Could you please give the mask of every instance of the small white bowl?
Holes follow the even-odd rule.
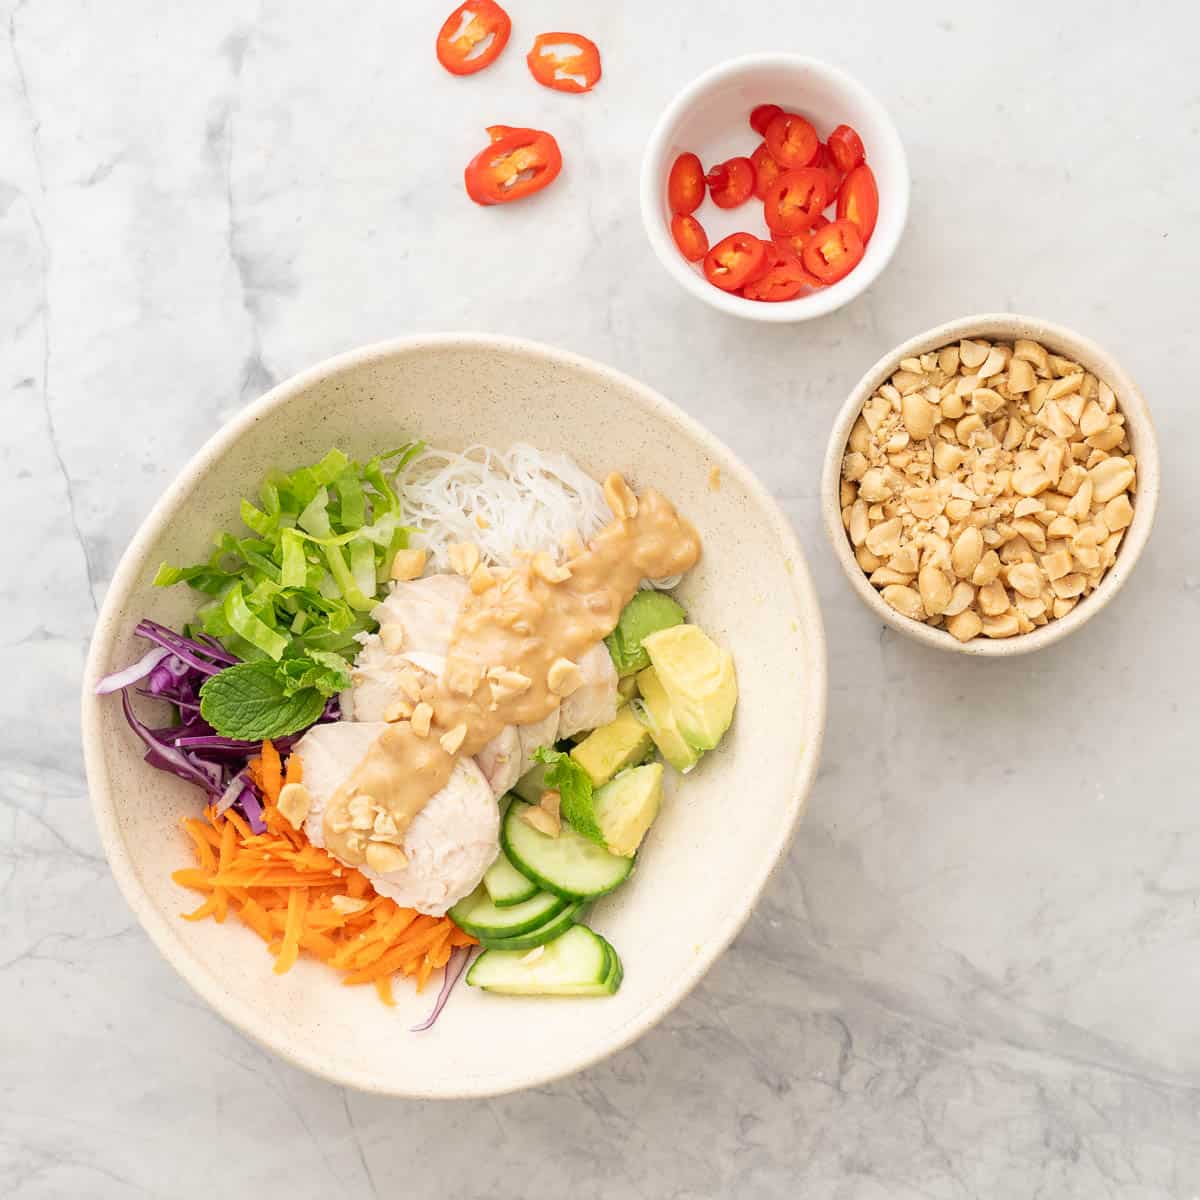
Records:
[[[1105,607],[1129,577],[1148,539],[1155,515],[1160,485],[1158,446],[1149,410],[1136,385],[1111,354],[1092,341],[1072,330],[1034,318],[1015,314],[983,314],[954,320],[918,335],[885,354],[865,374],[848,397],[835,422],[827,448],[821,480],[821,502],[824,528],[836,557],[856,593],[880,620],[902,633],[935,648],[979,657],[1007,657],[1042,649],[1073,633]],[[850,431],[866,400],[899,368],[900,360],[956,343],[963,338],[1012,341],[1018,337],[1033,340],[1078,363],[1111,387],[1125,419],[1132,451],[1137,459],[1137,482],[1133,519],[1120,546],[1115,562],[1092,593],[1082,599],[1067,615],[1025,634],[995,640],[980,636],[963,644],[944,630],[901,615],[884,600],[857,562],[842,521],[839,495],[842,463]]]
[[[712,68],[684,88],[661,115],[646,146],[641,169],[641,204],[643,220],[651,246],[670,275],[688,291],[714,308],[740,317],[767,322],[795,322],[822,316],[843,306],[865,291],[887,265],[898,243],[907,218],[910,185],[906,154],[895,126],[885,108],[864,86],[838,68],[811,58],[790,54],[756,54],[735,59]],[[880,208],[877,225],[861,262],[846,278],[813,294],[777,303],[747,300],[708,284],[699,266],[684,260],[671,235],[667,188],[668,172],[679,153],[696,152],[706,168],[740,154],[749,157],[761,139],[747,122],[753,107],[770,102],[810,118],[823,141],[838,124],[849,124],[859,132],[878,184]],[[737,208],[721,211],[707,197],[696,213],[712,244],[740,229],[768,239],[760,202],[753,198]]]

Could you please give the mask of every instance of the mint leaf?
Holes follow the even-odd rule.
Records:
[[[201,715],[221,736],[253,741],[283,736],[311,725],[321,716],[326,699],[316,687],[304,687],[288,696],[278,675],[277,665],[266,660],[236,664],[209,678],[200,689]]]
[[[351,683],[349,664],[339,654],[313,649],[306,654],[285,658],[276,665],[276,675],[285,696],[289,697],[304,689],[315,688],[325,699],[349,687]]]
[[[547,767],[544,777],[544,787],[559,791],[561,816],[582,835],[603,845],[603,836],[596,822],[593,803],[593,786],[591,778],[583,767],[568,754],[545,745],[534,752],[533,759]]]

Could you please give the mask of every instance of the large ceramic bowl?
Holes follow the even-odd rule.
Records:
[[[89,786],[106,854],[127,900],[164,956],[209,1003],[239,1029],[292,1062],[341,1084],[376,1092],[417,1097],[483,1096],[535,1085],[587,1066],[637,1038],[680,1001],[735,936],[788,845],[816,769],[825,713],[826,671],[821,618],[803,555],[784,516],[746,468],[718,441],[653,390],[598,364],[524,341],[448,334],[383,343],[328,361],[277,387],[222,429],[196,456],[149,514],[118,567],[96,629],[84,683],[83,728]],[[614,998],[532,999],[488,995],[460,985],[438,1024],[424,1035],[408,1031],[429,1009],[436,987],[419,996],[401,981],[395,1010],[380,1005],[372,989],[343,987],[334,972],[307,960],[280,978],[258,937],[236,924],[180,921],[195,896],[171,882],[171,872],[191,859],[178,819],[199,809],[197,791],[145,765],[116,698],[91,695],[97,678],[144,652],[131,632],[142,615],[178,625],[196,604],[186,588],[155,589],[150,582],[160,561],[191,561],[208,553],[213,531],[236,526],[239,499],[272,465],[290,469],[337,444],[358,458],[415,437],[455,448],[479,441],[505,447],[519,439],[569,452],[594,473],[620,468],[636,486],[658,485],[696,524],[704,537],[704,558],[681,587],[681,598],[696,621],[735,654],[742,694],[735,724],[719,749],[673,791],[643,849],[632,882],[596,906],[589,921],[618,948],[625,966],[625,982]]]

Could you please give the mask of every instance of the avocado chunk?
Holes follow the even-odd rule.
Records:
[[[680,732],[666,692],[653,667],[648,667],[636,676],[651,738],[666,761],[679,772],[686,773],[694,767],[701,757],[701,752],[689,745]]]
[[[571,757],[586,770],[595,786],[604,784],[624,768],[643,761],[652,747],[651,734],[637,718],[629,706],[623,706],[614,721],[596,729],[571,750]]]
[[[619,705],[622,705],[633,699],[638,693],[637,685],[635,676],[631,675],[620,678],[617,685],[618,699]]]
[[[650,665],[650,660],[643,647],[644,638],[657,631],[681,624],[686,618],[685,612],[677,602],[663,592],[644,588],[637,592],[622,611],[617,626],[605,640],[618,675],[625,676],[634,674]]]
[[[688,744],[699,750],[709,750],[717,745],[731,723],[738,692],[732,655],[720,648],[697,625],[681,624],[651,634],[643,640],[644,647],[666,693],[680,733]]]
[[[593,800],[593,814],[611,854],[631,858],[637,851],[647,831],[659,812],[663,795],[663,766],[655,762],[624,771],[596,791]]]

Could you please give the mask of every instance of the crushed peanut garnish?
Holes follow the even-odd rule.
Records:
[[[868,400],[851,430],[843,460],[840,499],[843,520],[858,563],[890,606],[905,616],[944,628],[958,640],[1012,637],[1064,616],[1099,583],[1112,564],[1133,514],[1132,494],[1137,490],[1136,462],[1112,388],[1078,364],[1026,339],[993,343],[966,338],[954,345],[902,360],[896,373]]]
[[[280,792],[277,807],[281,815],[296,829],[301,828],[312,807],[312,795],[303,784],[294,782],[285,785]]]
[[[392,564],[390,573],[392,579],[399,581],[413,580],[421,576],[425,568],[427,556],[425,549],[403,549],[396,551]]]
[[[467,577],[471,576],[480,563],[480,552],[478,546],[471,542],[458,542],[450,544],[447,550],[447,558],[452,568],[457,574]]]

